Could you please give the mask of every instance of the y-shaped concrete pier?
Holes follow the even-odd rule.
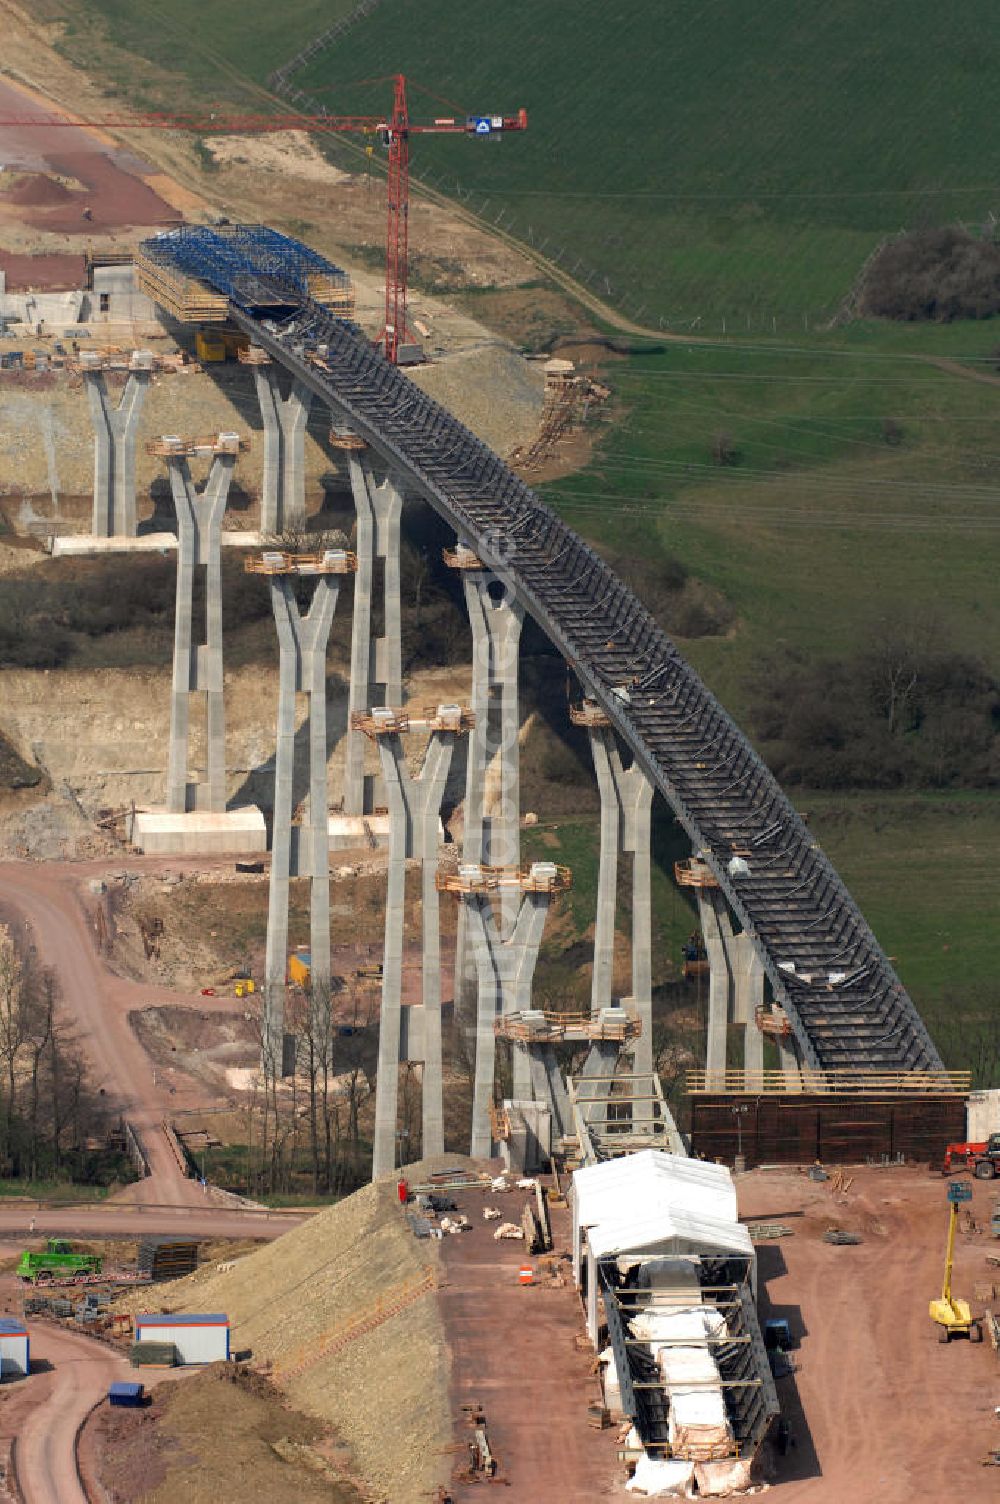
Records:
[[[588,731],[601,802],[601,834],[592,980],[591,1012],[595,1018],[617,1001],[612,996],[619,852],[632,855],[631,997],[622,1000],[630,1013],[639,1020],[639,1032],[632,1042],[632,1073],[645,1077],[653,1071],[652,1000],[651,830],[652,784],[635,761],[626,770],[609,718],[594,701],[586,699],[578,706],[570,706],[570,721]],[[651,1102],[636,1103],[637,1124],[647,1121],[653,1108]]]
[[[444,553],[445,563],[461,573],[472,636],[472,708],[476,726],[469,742],[464,810],[463,862],[515,869],[520,861],[519,703],[518,688],[519,646],[524,610],[506,583],[484,567],[473,551],[460,544]],[[477,994],[477,962],[468,932],[470,910],[463,905],[459,912],[455,973],[456,1006],[468,1006]],[[504,885],[496,896],[500,938],[511,936],[522,903],[517,889]]]
[[[288,932],[289,877],[297,874],[310,878],[310,986],[317,1001],[331,985],[326,710],[326,653],[342,575],[353,572],[357,560],[343,550],[328,550],[319,556],[270,551],[246,559],[246,571],[268,577],[279,643],[279,680],[272,845],[265,969],[264,1024],[262,1045],[264,1076],[270,1079],[294,1071],[293,1052],[286,1049],[284,1022]],[[307,729],[309,752],[309,795],[305,824],[292,830],[295,747],[295,693],[307,696]],[[296,585],[305,577],[316,580],[308,615],[302,617],[296,597]]]
[[[386,786],[390,825],[384,949],[373,1150],[373,1179],[395,1169],[399,1066],[403,1059],[422,1063],[422,1156],[444,1153],[439,899],[436,883],[440,809],[456,737],[470,730],[471,717],[459,707],[442,705],[434,713],[415,719],[385,706],[355,715],[353,728],[377,741]],[[406,859],[415,858],[421,862],[422,924],[422,1005],[402,1008],[402,982]],[[421,774],[412,777],[406,767],[403,734],[408,731],[430,731]]]
[[[197,809],[220,814],[226,807],[225,724],[223,689],[221,545],[221,525],[235,465],[242,443],[237,434],[220,434],[210,439],[185,441],[167,436],[147,444],[147,450],[166,459],[177,520],[178,543],[174,649],[166,810],[175,814]],[[193,695],[205,696],[206,777],[203,782],[190,777],[190,714]],[[195,488],[188,462],[193,456],[211,457],[211,471],[201,492]],[[196,571],[200,572],[200,596],[204,598],[205,625],[196,642],[193,615]]]
[[[88,397],[95,434],[95,464],[92,531],[96,537],[126,536],[135,537],[137,529],[136,500],[136,438],[139,420],[152,372],[153,356],[149,351],[135,351],[130,359],[124,391],[117,407],[110,401],[104,366],[100,357],[89,351],[80,356],[81,369]]]
[[[675,875],[680,885],[695,888],[702,932],[709,965],[709,1000],[706,1049],[706,1084],[709,1089],[724,1089],[727,1069],[728,1028],[731,1022],[743,1028],[744,1077],[758,1076],[763,1068],[763,1039],[761,1028],[763,1014],[764,970],[752,938],[745,933],[734,934],[727,904],[715,877],[705,862],[696,856],[687,861],[675,863]]]
[[[645,1074],[652,1070],[651,954],[652,950],[651,879],[651,830],[652,784],[636,762],[626,769],[608,717],[594,702],[588,700],[570,709],[570,721],[588,730],[601,801],[601,835],[591,1008],[594,1017],[612,1004],[614,948],[619,852],[632,855],[632,992],[629,1009],[640,1019],[641,1030],[635,1044],[635,1070]]]
[[[371,784],[365,779],[365,733],[354,728],[354,719],[373,707],[400,707],[403,702],[401,656],[400,555],[400,524],[403,494],[390,474],[376,482],[366,445],[347,428],[342,426],[331,429],[330,442],[346,454],[357,519],[356,546],[358,569],[355,575],[348,730],[346,735],[344,777],[344,814],[359,816],[370,812],[376,802]],[[374,637],[373,606],[380,605],[380,636]]]
[[[515,868],[499,868],[463,862],[456,873],[439,876],[439,888],[459,895],[466,916],[478,970],[478,995],[473,1106],[470,1155],[488,1157],[492,1151],[490,1112],[494,1091],[496,1026],[501,1015],[530,1011],[532,981],[552,896],[570,886],[569,870],[551,863],[534,863],[526,872]],[[532,1100],[531,1067],[526,1051],[515,1050],[513,1057],[513,1100]],[[516,896],[518,908],[513,928],[506,938],[502,935],[495,901],[507,890]]]
[[[239,354],[240,361],[252,367],[263,424],[264,440],[260,530],[264,536],[277,536],[303,528],[305,521],[305,474],[304,441],[312,394],[302,382],[293,379],[287,398],[281,396],[278,369],[262,349],[252,346]]]

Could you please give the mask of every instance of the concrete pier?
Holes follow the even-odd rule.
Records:
[[[237,436],[221,435],[203,491],[196,491],[186,453],[165,454],[177,520],[178,544],[174,650],[166,810],[174,814],[200,808],[218,814],[226,809],[225,724],[223,689],[221,548],[221,526],[239,447]],[[196,694],[206,697],[206,780],[198,783],[190,778],[189,755],[191,698]],[[204,629],[195,641],[193,602],[196,569],[202,572],[205,619]]]
[[[735,982],[730,966],[730,947],[733,938],[725,898],[717,888],[698,888],[698,904],[700,923],[710,970],[706,1052],[706,1083],[712,1089],[722,1089],[727,1065],[728,1025],[733,1012],[732,1001]]]
[[[472,709],[476,724],[469,742],[464,809],[463,861],[499,867],[516,867],[520,861],[519,708],[518,677],[520,636],[525,612],[506,583],[485,568],[471,551],[460,545],[444,556],[451,567],[460,569],[472,636]],[[477,993],[477,962],[468,934],[469,914],[463,906],[459,913],[455,973],[456,1006],[470,1006]],[[520,896],[515,890],[503,888],[496,904],[501,938],[510,937],[519,912]]]
[[[448,876],[440,885],[457,894],[466,913],[467,930],[477,965],[478,993],[475,1031],[474,1093],[470,1153],[474,1156],[489,1156],[492,1151],[490,1112],[494,1089],[496,1024],[500,1016],[530,1011],[533,978],[552,896],[570,886],[570,872],[551,863],[536,863],[524,873],[516,869],[461,864],[457,876]],[[531,1063],[527,1050],[513,1050],[513,1100],[532,1100]],[[518,906],[514,925],[506,939],[501,932],[499,898],[507,888],[516,895]]]
[[[278,367],[261,361],[256,351],[253,372],[263,424],[264,442],[260,529],[262,534],[275,536],[305,527],[305,481],[304,440],[312,393],[302,382],[293,379],[288,397],[281,398]]]
[[[436,880],[441,805],[458,728],[440,724],[432,728],[420,774],[412,777],[406,768],[404,744],[399,731],[368,731],[377,739],[389,807],[390,831],[373,1154],[373,1179],[392,1171],[396,1164],[399,1065],[402,1059],[402,965],[405,910],[405,870],[408,857],[421,862],[422,1018],[420,1061],[422,1065],[422,1156],[444,1153],[441,1011],[441,975],[439,901]],[[379,723],[368,719],[372,729]]]
[[[139,420],[152,373],[153,359],[151,352],[136,351],[129,362],[129,372],[119,404],[115,407],[109,396],[105,372],[97,356],[85,351],[81,358],[81,367],[95,433],[95,462],[92,531],[97,538],[121,535],[134,537],[137,529],[136,500],[136,442]]]
[[[763,1070],[763,1036],[758,1016],[763,1017],[764,973],[762,960],[751,936],[744,932],[734,933],[728,906],[712,872],[701,858],[675,864],[675,874],[681,885],[695,888],[702,932],[709,966],[709,998],[706,1049],[706,1084],[719,1089],[723,1085],[727,1066],[729,1024],[736,1024],[743,1029],[743,1071],[751,1077]]]
[[[350,718],[376,706],[401,706],[403,702],[401,658],[400,555],[400,524],[403,496],[391,475],[376,483],[364,445],[346,431],[337,430],[335,441],[345,448],[357,519],[356,548],[358,566],[355,578],[349,701],[349,726],[346,737],[344,777],[344,813],[359,816],[371,811],[376,802],[371,779],[366,784],[365,769],[366,739],[364,733],[351,729]],[[380,608],[379,636],[374,636],[373,610],[377,602]]]
[[[644,1075],[653,1072],[652,995],[651,819],[653,788],[647,776],[635,761],[625,769],[617,739],[605,715],[592,701],[570,711],[573,723],[587,726],[601,801],[601,835],[592,981],[591,1012],[594,1017],[617,1001],[613,996],[614,941],[616,922],[619,852],[632,856],[631,995],[626,1004],[640,1023],[640,1032],[632,1044],[632,1072]],[[648,1115],[647,1107],[637,1107],[639,1116]]]
[[[326,688],[327,647],[339,591],[340,576],[353,571],[353,556],[334,550],[320,559],[270,553],[247,561],[248,571],[268,576],[279,645],[279,690],[276,738],[274,805],[265,970],[264,1025],[262,1045],[265,1075],[272,1078],[295,1068],[286,1048],[284,1022],[288,932],[289,877],[296,874],[310,877],[311,989],[318,1002],[329,991],[331,978],[330,944]],[[309,796],[304,824],[292,826],[296,727],[295,708],[297,692],[307,696],[306,726],[309,750]],[[297,575],[315,577],[313,596],[307,615],[302,617],[296,597]]]

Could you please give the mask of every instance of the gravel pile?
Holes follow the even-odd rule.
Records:
[[[456,352],[425,366],[407,371],[415,383],[451,411],[475,434],[504,457],[519,445],[528,444],[536,437],[540,423],[544,391],[544,371],[541,362],[528,362],[509,345],[494,343]]]
[[[352,1450],[360,1474],[394,1504],[418,1504],[448,1479],[452,1428],[448,1397],[449,1362],[434,1293],[426,1294],[315,1362],[316,1354],[350,1323],[377,1313],[379,1300],[389,1304],[400,1289],[439,1265],[437,1244],[414,1238],[400,1210],[393,1180],[363,1189],[225,1270],[216,1265],[157,1289],[156,1308],[171,1311],[223,1311],[231,1317],[234,1350],[252,1348],[255,1362],[270,1361],[273,1378],[298,1408],[330,1423]],[[119,1309],[147,1309],[139,1291],[120,1300]],[[417,1180],[436,1166],[427,1161],[407,1173]],[[436,1167],[469,1163],[450,1155]]]

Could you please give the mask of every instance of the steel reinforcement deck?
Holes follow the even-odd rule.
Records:
[[[739,920],[756,941],[777,1000],[786,1010],[806,1064],[828,1068],[940,1071],[943,1064],[916,1009],[838,875],[745,737],[636,597],[591,548],[560,520],[498,456],[377,352],[360,334],[314,302],[306,302],[281,325],[231,305],[232,319],[331,408],[335,420],[354,429],[401,478],[406,489],[427,499],[485,564],[504,579],[568,661],[681,822],[695,849],[707,861]],[[747,870],[729,871],[734,856],[742,857]]]

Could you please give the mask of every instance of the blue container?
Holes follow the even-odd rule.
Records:
[[[111,1384],[108,1393],[108,1399],[111,1406],[116,1407],[141,1407],[145,1402],[145,1392],[143,1383],[118,1381]]]

